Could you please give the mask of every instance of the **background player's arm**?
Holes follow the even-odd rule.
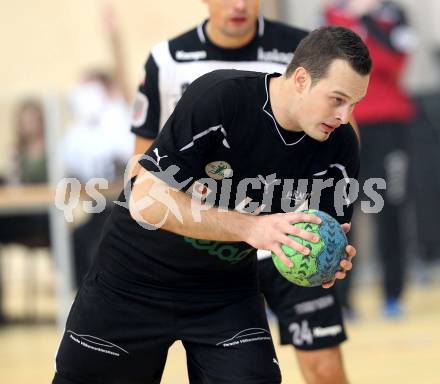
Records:
[[[127,76],[125,55],[123,51],[123,46],[121,36],[119,23],[117,19],[115,9],[108,3],[103,10],[103,21],[109,40],[115,68],[114,73],[115,80],[118,87],[121,91],[124,99],[129,104],[132,100],[132,93]]]
[[[136,136],[135,145],[135,155],[141,155],[145,153],[151,146],[154,141],[154,139],[146,138],[140,136]]]

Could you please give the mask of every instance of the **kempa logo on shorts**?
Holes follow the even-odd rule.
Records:
[[[341,333],[342,331],[342,326],[340,325],[333,325],[335,326],[323,327],[319,327],[313,328],[313,335],[318,338],[323,337],[335,336]]]
[[[271,341],[271,336],[269,331],[265,329],[259,328],[249,328],[239,332],[231,338],[220,342],[215,345],[218,346],[229,347],[252,342],[267,341]]]
[[[222,179],[231,177],[233,173],[233,171],[229,163],[228,163],[224,161],[213,161],[215,162],[208,163],[205,167],[205,171],[208,176],[216,180],[222,180]]]
[[[82,346],[97,352],[108,354],[114,356],[119,357],[121,352],[126,353],[124,354],[129,354],[129,352],[118,346],[110,342],[94,336],[82,334],[78,334],[70,330],[65,333],[69,334],[69,338],[74,342]]]
[[[301,346],[304,344],[312,345],[315,338],[334,337],[341,333],[342,333],[342,326],[338,324],[333,326],[325,327],[316,327],[311,330],[307,320],[304,320],[299,323],[291,323],[288,328],[290,333],[292,333],[292,340],[293,344],[297,346]]]

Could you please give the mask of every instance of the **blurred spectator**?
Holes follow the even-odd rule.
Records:
[[[38,101],[33,99],[28,99],[21,103],[18,107],[16,115],[16,127],[17,141],[14,154],[14,164],[13,171],[9,177],[11,183],[18,184],[43,183],[47,181],[46,153],[45,142],[44,117],[42,107]]]
[[[108,7],[104,11],[104,24],[110,43],[114,59],[115,69],[114,74],[103,70],[92,70],[85,73],[80,82],[70,93],[69,102],[72,115],[72,123],[68,126],[63,143],[63,153],[67,176],[78,178],[83,186],[92,178],[105,178],[110,184],[116,183],[122,179],[126,164],[133,152],[134,144],[134,139],[129,131],[130,115],[128,88],[124,73],[124,59],[122,53],[118,26],[112,8]],[[111,209],[109,200],[103,212],[90,215],[86,222],[75,229],[73,237],[75,279],[78,286],[89,268],[94,253],[99,242],[101,231]]]
[[[47,172],[45,138],[45,126],[43,109],[40,103],[34,99],[23,100],[17,107],[15,123],[16,142],[13,151],[13,165],[8,176],[2,184],[17,185],[27,185],[47,182]],[[16,243],[31,247],[50,246],[49,231],[49,221],[47,213],[25,213],[25,214],[0,215],[0,245]],[[1,282],[0,283],[0,322],[5,320],[2,314],[2,305]]]
[[[130,110],[128,104],[119,93],[111,75],[100,71],[94,71],[86,74],[81,82],[70,94],[70,105],[73,119],[66,132],[62,147],[67,176],[77,178],[83,186],[92,178],[104,178],[111,184],[123,177],[123,170],[133,150],[133,139],[129,132]],[[86,221],[75,229],[73,237],[75,280],[78,285],[86,274],[99,241],[102,228],[111,209],[109,200],[105,209],[102,213],[91,214]]]
[[[412,131],[411,139],[413,175],[412,184],[418,187],[414,188],[419,245],[419,249],[423,263],[417,267],[423,272],[420,277],[426,282],[430,281],[434,263],[440,261],[440,238],[438,234],[438,215],[440,211],[440,172],[439,168],[440,162],[440,122],[440,90],[433,92],[418,94],[416,100],[419,110],[417,125]],[[440,48],[436,51],[437,67],[440,71]]]
[[[384,284],[384,302],[383,311],[385,316],[396,317],[402,315],[401,298],[404,287],[406,264],[405,258],[404,211],[408,203],[408,167],[409,163],[407,138],[410,124],[415,120],[415,107],[400,84],[401,77],[410,52],[415,48],[416,40],[414,32],[408,24],[404,10],[394,2],[375,0],[348,0],[344,1],[328,1],[324,10],[325,23],[341,25],[352,29],[362,36],[369,48],[373,61],[373,67],[367,96],[356,108],[354,114],[360,127],[361,137],[361,187],[367,178],[385,178],[388,187],[384,193],[385,206],[379,214],[373,215],[378,249],[382,263]],[[349,281],[340,285],[343,302],[349,313],[352,309],[349,296]]]
[[[85,74],[79,85],[70,93],[69,102],[72,115],[72,122],[67,128],[63,146],[63,153],[67,172],[69,176],[77,177],[80,181],[85,182],[92,178],[106,178],[111,182],[121,173],[121,169],[125,164],[133,149],[133,140],[127,133],[127,126],[130,113],[128,104],[120,94],[111,74],[101,71],[92,71]]]

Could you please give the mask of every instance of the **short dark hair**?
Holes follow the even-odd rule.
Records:
[[[317,29],[313,31],[300,42],[296,49],[292,60],[286,70],[285,74],[288,78],[298,67],[303,67],[310,73],[312,80],[312,84],[326,76],[330,65],[334,60],[339,59],[347,61],[356,73],[363,75],[367,75],[371,72],[372,63],[368,48],[359,36],[354,32],[346,28],[338,26],[325,26]]]

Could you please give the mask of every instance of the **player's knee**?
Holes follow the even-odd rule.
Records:
[[[307,364],[302,366],[305,378],[306,378],[307,384],[347,384],[347,382],[343,368],[338,364],[334,364],[332,361],[320,359],[316,359],[316,360]]]
[[[315,373],[316,377],[316,383],[323,384],[336,384],[338,383],[345,384],[346,380],[344,379],[344,375],[342,371],[339,367],[332,366],[329,364],[320,364],[317,368]]]

